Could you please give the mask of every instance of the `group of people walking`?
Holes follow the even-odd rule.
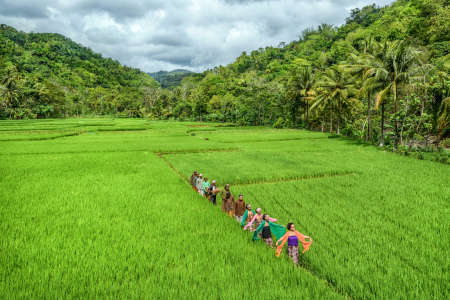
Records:
[[[240,223],[244,230],[248,230],[253,232],[252,239],[256,241],[262,238],[266,244],[266,249],[270,246],[273,250],[273,245],[272,234],[277,237],[276,246],[277,248],[275,256],[279,257],[286,242],[288,243],[288,254],[298,267],[299,247],[300,242],[303,247],[303,253],[307,251],[312,243],[312,239],[295,230],[295,223],[288,223],[286,227],[276,223],[277,219],[271,217],[267,214],[262,214],[262,210],[259,206],[256,210],[251,209],[251,204],[246,204],[243,198],[243,194],[240,194],[237,201],[231,193],[229,184],[226,184],[222,190],[218,189],[215,180],[209,182],[207,177],[194,170],[190,180],[192,187],[201,195],[208,199],[212,204],[217,205],[216,197],[219,194],[222,200],[222,211],[231,217],[234,217],[237,222]]]

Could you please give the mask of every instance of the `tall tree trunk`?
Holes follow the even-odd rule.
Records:
[[[409,94],[407,97],[405,109],[405,114],[401,125],[400,134],[400,143],[403,147],[404,143],[403,138],[404,126],[407,116],[407,112],[409,108]],[[412,126],[410,130],[413,130],[413,126]]]
[[[395,120],[395,124],[394,129],[395,127],[394,134],[394,145],[393,150],[395,151],[397,150],[398,128],[398,124],[397,120]],[[398,110],[397,95],[397,86],[395,82],[394,83],[394,115],[396,115]]]
[[[322,125],[321,132],[324,132],[325,118],[325,114],[323,113],[322,121]]]
[[[409,151],[411,154],[412,149],[412,145],[413,139],[414,134],[412,133],[410,133],[410,134],[409,138],[410,136],[409,143]]]
[[[381,132],[380,145],[378,146],[383,147],[384,145],[384,101],[381,106],[382,111],[381,114]]]
[[[371,99],[370,90],[368,93],[368,117],[367,134],[366,141],[367,143],[370,139],[371,122]]]
[[[309,112],[308,103],[306,100],[306,113],[307,129],[311,129],[309,127]]]
[[[330,119],[330,133],[332,133],[333,125],[333,105],[331,106]]]
[[[337,134],[340,134],[340,127],[341,111],[341,101],[340,101],[341,99],[339,95],[338,102],[338,113],[337,128]]]

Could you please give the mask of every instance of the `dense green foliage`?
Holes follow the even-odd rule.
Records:
[[[59,34],[35,33],[28,33],[20,32],[11,27],[1,24],[0,29],[0,96],[2,108],[0,112],[0,117],[5,117],[17,119],[26,118],[61,117],[88,114],[112,114],[126,116],[141,116],[140,107],[136,105],[137,101],[144,102],[149,89],[160,86],[152,78],[142,71],[121,65],[110,58],[104,58],[90,49],[82,46]]]
[[[188,120],[234,122],[247,125],[273,125],[277,128],[293,127],[335,132],[376,142],[382,145],[412,145],[420,141],[426,146],[434,141],[436,148],[442,139],[450,136],[449,107],[450,85],[449,76],[450,22],[448,1],[438,0],[426,0],[406,1],[399,0],[390,6],[380,7],[373,5],[353,10],[345,25],[338,27],[323,23],[316,28],[308,28],[301,33],[299,40],[259,49],[248,53],[244,52],[229,66],[221,66],[187,78],[169,94],[165,91],[155,92],[155,101],[149,116],[158,119],[178,118]]]
[[[448,0],[399,0],[384,8],[372,5],[359,9],[353,9],[345,24],[339,27],[327,24],[303,30],[298,40],[243,53],[231,64],[186,77],[177,85],[181,75],[166,76],[171,89],[163,89],[156,86],[137,70],[121,67],[58,35],[18,33],[4,26],[2,30],[2,52],[7,53],[1,76],[3,116],[11,118],[85,115],[93,114],[121,116],[144,116],[152,119],[227,122],[232,122],[242,125],[272,125],[276,128],[303,128],[334,132],[399,149],[399,145],[411,151],[413,146],[448,145],[450,134],[450,11]],[[67,73],[65,65],[73,66]]]
[[[266,298],[339,299],[349,296],[354,299],[448,298],[450,289],[448,268],[450,176],[450,168],[445,165],[398,156],[374,147],[330,134],[299,130],[278,130],[268,127],[220,127],[215,124],[147,121],[143,119],[105,119],[51,120],[0,120],[1,136],[0,188],[2,192],[0,230],[0,298],[162,298],[205,299]],[[230,182],[233,195],[244,193],[244,200],[254,207],[260,206],[281,224],[294,221],[298,230],[314,239],[311,249],[301,256],[301,266],[298,270],[284,253],[279,259],[260,242],[252,242],[250,232],[244,232],[238,224],[193,191],[185,181],[194,168],[218,181],[219,187]],[[77,136],[48,137],[52,134],[72,133]],[[23,140],[4,138],[18,136]]]
[[[158,82],[159,82],[162,88],[173,89],[174,87],[179,86],[184,78],[190,76],[193,72],[186,70],[181,69],[177,69],[169,72],[165,71],[161,71],[152,73],[147,73]]]

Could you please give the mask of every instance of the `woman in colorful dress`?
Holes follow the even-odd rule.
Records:
[[[255,210],[256,212],[251,220],[247,224],[244,228],[243,230],[246,230],[249,226],[253,227],[253,231],[260,225],[263,220],[263,214],[261,213],[262,209],[259,207]],[[273,222],[277,222],[277,219],[271,218],[269,218],[269,221]],[[258,237],[261,238],[262,234],[259,234]]]
[[[307,251],[312,243],[312,239],[310,237],[306,236],[295,230],[295,226],[294,223],[287,223],[287,231],[284,236],[277,240],[276,244],[277,248],[276,256],[279,257],[283,247],[287,240],[288,243],[288,254],[292,259],[296,266],[298,267],[298,263],[299,251],[298,247],[299,241],[302,243],[303,249],[303,253]],[[309,239],[308,242],[304,239]],[[277,245],[281,242],[281,245]]]
[[[271,221],[269,215],[265,214],[263,216],[263,220],[256,230],[253,234],[252,238],[253,240],[257,240],[261,239],[257,236],[261,234],[263,239],[266,243],[266,249],[270,245],[273,250],[273,245],[272,234],[276,235],[277,240],[283,237],[286,231],[286,228]]]
[[[244,230],[249,227],[250,232],[251,231],[254,231],[254,228],[252,224],[249,226],[245,226],[252,220],[255,215],[255,213],[251,208],[251,204],[247,204],[246,206],[246,210],[243,216],[243,218],[241,222],[241,224],[244,228]]]

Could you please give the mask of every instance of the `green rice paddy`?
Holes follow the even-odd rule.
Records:
[[[0,121],[0,299],[35,298],[141,298],[220,299],[253,298],[307,299],[448,299],[450,295],[450,166],[403,157],[345,139],[330,139],[328,134],[261,127],[220,127],[216,124],[153,122],[143,120],[72,119],[60,120]],[[279,259],[260,242],[251,242],[250,232],[244,232],[237,223],[193,191],[186,180],[195,169],[217,181],[219,188],[230,182],[233,195],[243,193],[245,201],[277,218],[281,225],[294,221],[299,231],[313,238],[314,242],[309,251],[300,256],[301,268],[296,269],[285,253]]]

